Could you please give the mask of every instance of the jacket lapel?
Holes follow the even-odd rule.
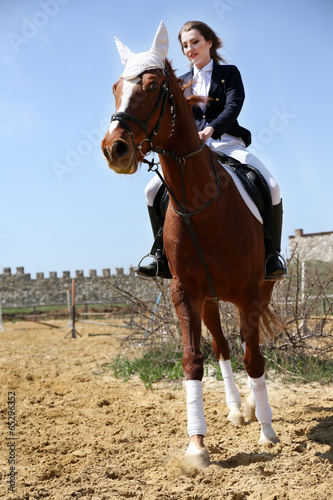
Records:
[[[223,71],[223,66],[218,64],[214,61],[213,65],[213,69],[209,93],[209,97],[213,97],[215,93],[218,88],[218,87],[221,82]]]

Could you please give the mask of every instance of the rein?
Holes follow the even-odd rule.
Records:
[[[202,265],[205,273],[211,296],[213,302],[218,302],[219,300],[215,288],[213,279],[208,265],[203,251],[198,240],[197,236],[190,217],[201,212],[211,204],[216,198],[219,192],[219,179],[214,160],[211,154],[210,155],[215,175],[216,189],[214,196],[198,209],[193,211],[188,211],[186,207],[184,174],[184,163],[181,163],[181,169],[182,191],[183,202],[181,205],[175,197],[172,191],[160,173],[156,164],[151,163],[151,167],[149,169],[156,173],[174,201],[177,207],[177,209],[171,204],[172,209],[180,216],[182,217],[189,233]],[[199,150],[193,153],[199,153]],[[152,167],[156,165],[155,169]]]
[[[143,121],[128,113],[122,112],[117,112],[112,115],[111,121],[118,120],[128,132],[129,132],[134,150],[132,160],[139,150],[143,158],[141,161],[149,166],[147,171],[152,171],[157,174],[173,200],[177,208],[175,208],[171,202],[171,207],[177,214],[183,218],[204,270],[213,302],[218,302],[218,298],[211,273],[196,234],[192,223],[190,217],[201,212],[211,204],[215,200],[219,193],[219,179],[214,159],[211,153],[209,152],[214,172],[216,185],[216,190],[213,197],[196,210],[190,211],[187,208],[185,192],[185,174],[184,169],[187,159],[201,152],[205,145],[203,141],[198,149],[183,156],[177,156],[174,151],[170,152],[157,147],[152,144],[152,140],[158,133],[165,110],[167,99],[170,103],[172,120],[172,129],[168,139],[173,135],[176,123],[175,104],[174,99],[169,87],[169,75],[167,65],[165,65],[165,73],[166,77],[159,96],[154,108],[150,116],[147,120]],[[182,203],[178,202],[174,194],[157,168],[159,164],[148,160],[144,157],[149,152],[154,152],[163,156],[167,156],[180,164],[181,170],[181,177]],[[133,133],[130,126],[125,120],[135,123],[145,132],[146,137],[137,145],[134,140]],[[157,109],[163,101],[159,118],[151,133],[149,134],[148,124]],[[142,145],[146,140],[149,144],[150,150],[144,154],[142,151]]]

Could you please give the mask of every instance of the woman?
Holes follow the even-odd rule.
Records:
[[[189,59],[192,69],[181,77],[185,84],[193,80],[192,88],[187,88],[186,92],[209,98],[208,103],[200,103],[192,108],[199,136],[213,151],[221,152],[245,164],[253,166],[263,175],[270,189],[272,201],[272,215],[266,226],[266,231],[271,235],[270,239],[265,239],[266,255],[265,278],[271,280],[281,279],[287,275],[287,271],[284,260],[280,255],[282,224],[282,202],[278,184],[261,161],[245,148],[251,144],[251,135],[250,131],[240,126],[237,120],[245,98],[244,89],[240,73],[236,66],[225,64],[217,50],[222,47],[222,42],[211,28],[203,22],[191,21],[184,24],[179,33],[178,37],[183,53]],[[147,186],[145,191],[155,239],[154,252],[157,258],[147,266],[138,266],[135,271],[141,275],[149,277],[161,276],[166,278],[171,277],[169,271],[166,257],[163,253],[163,238],[156,200],[162,196],[164,187],[156,175]]]

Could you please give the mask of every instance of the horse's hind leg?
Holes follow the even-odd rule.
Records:
[[[202,319],[213,337],[213,348],[220,365],[226,393],[226,402],[229,409],[230,410],[227,419],[237,425],[244,425],[244,419],[240,411],[241,403],[241,399],[235,383],[230,360],[230,353],[227,341],[223,334],[220,321],[219,308],[218,303],[214,303],[210,300],[206,300],[202,314]]]
[[[269,306],[273,289],[274,287],[274,282],[270,281],[264,281],[260,286],[262,297],[261,310],[260,308],[261,315],[264,315]],[[256,421],[257,419],[255,413],[255,402],[253,390],[252,391],[250,378],[248,375],[248,384],[250,391],[246,400],[244,409],[244,413],[247,418],[252,421]],[[243,350],[245,355],[246,345],[243,333],[241,327],[240,334],[242,345]]]
[[[255,403],[253,391],[251,387],[251,381],[249,376],[247,374],[247,384],[249,388],[249,393],[246,399],[244,408],[243,412],[246,417],[251,421],[255,422],[257,419],[255,413]],[[242,346],[242,348],[245,355],[246,345],[242,330],[242,328],[240,328],[240,335]]]
[[[249,384],[252,390],[255,403],[255,414],[261,426],[261,431],[259,444],[270,443],[276,443],[278,440],[272,426],[272,412],[268,400],[267,390],[264,373],[264,359],[260,351],[259,344],[259,321],[262,311],[262,300],[255,300],[252,293],[252,299],[247,301],[246,304],[239,308],[240,312],[242,332],[245,340],[246,348],[245,346],[244,362],[248,375]]]

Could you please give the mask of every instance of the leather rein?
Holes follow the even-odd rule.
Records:
[[[219,191],[219,179],[214,159],[209,151],[215,177],[216,189],[214,196],[199,208],[190,212],[187,208],[185,192],[185,174],[184,169],[187,159],[201,152],[205,145],[203,141],[198,149],[183,156],[177,156],[174,151],[168,151],[154,146],[152,142],[154,138],[158,133],[165,111],[167,101],[169,100],[172,120],[172,129],[168,139],[173,135],[175,129],[176,121],[175,102],[169,86],[169,74],[167,65],[165,63],[165,80],[161,88],[160,94],[153,110],[151,114],[147,120],[143,121],[128,113],[124,112],[116,112],[111,117],[111,121],[119,121],[123,127],[127,130],[131,138],[133,149],[132,162],[138,151],[143,156],[141,162],[148,164],[148,171],[152,171],[157,174],[173,200],[177,208],[175,208],[171,202],[172,209],[183,218],[201,262],[204,269],[213,302],[218,302],[218,298],[210,271],[204,254],[201,248],[192,223],[190,219],[191,216],[199,213],[209,206],[217,198]],[[182,197],[182,203],[179,203],[171,189],[167,184],[165,180],[158,170],[158,163],[153,160],[146,159],[145,157],[150,151],[171,158],[180,165],[181,169]],[[141,128],[144,132],[146,136],[139,144],[135,144],[133,133],[128,121],[132,122]],[[159,118],[153,130],[149,134],[148,124],[161,104],[161,109]],[[145,153],[142,152],[142,146],[144,142],[147,142],[150,149]]]

